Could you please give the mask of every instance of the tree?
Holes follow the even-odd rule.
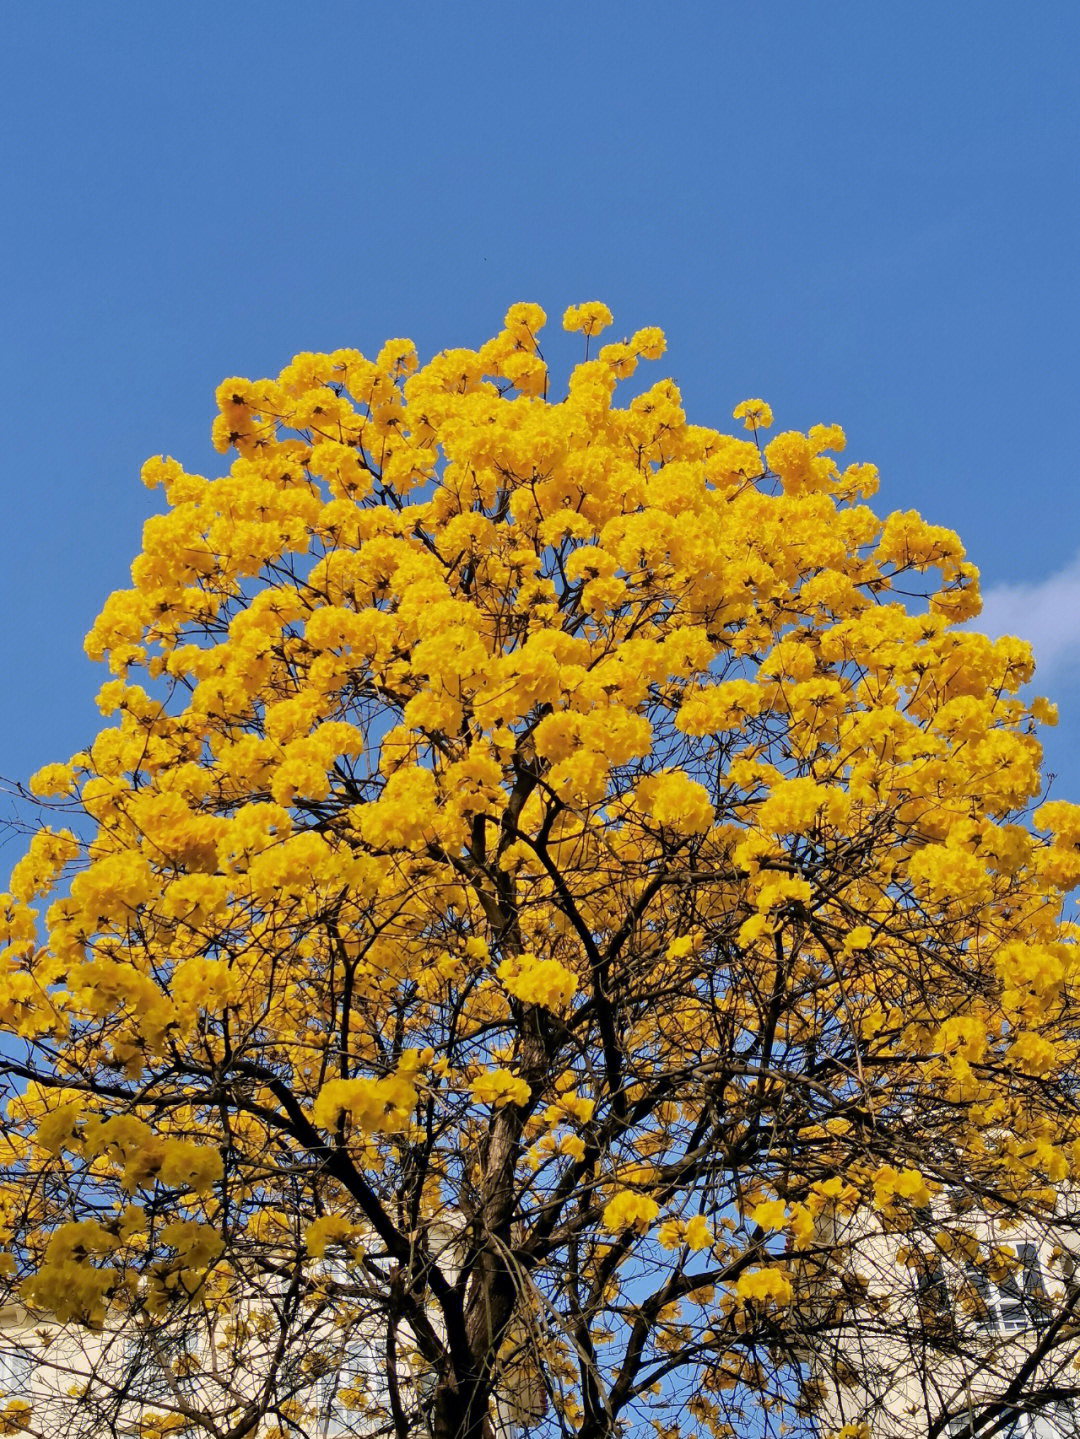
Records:
[[[340,1382],[339,1417],[402,1436],[426,1421],[437,1439],[476,1439],[515,1404],[535,1433],[759,1433],[806,1422],[807,1376],[825,1371],[851,1306],[821,1298],[848,1281],[835,1219],[859,1213],[913,1237],[935,1195],[962,1189],[1002,1219],[1044,1217],[1078,1168],[1076,934],[1062,896],[1080,881],[1080,807],[1055,800],[1028,814],[1041,789],[1035,722],[1053,722],[1052,705],[1019,697],[1034,670],[1029,646],[956,627],[978,614],[977,576],[955,535],[907,511],[880,521],[862,501],[878,484],[873,465],[837,466],[845,436],[835,425],[762,441],[773,417],[761,400],[738,405],[744,439],[688,423],[670,379],[614,404],[616,384],[665,350],[659,329],[588,352],[611,314],[596,302],[566,312],[587,350],[556,403],[537,341],[542,310],[519,304],[480,350],[447,350],[420,369],[411,343],[391,340],[372,363],[353,350],[298,355],[276,380],[227,379],[217,391],[216,449],[236,452],[227,476],[209,481],[160,456],[142,471],[169,507],[148,521],[130,589],[111,595],[86,644],[112,670],[99,704],[113,721],[83,753],[34,777],[42,821],[11,878],[0,1008],[9,1059],[2,1202],[9,1294],[59,1324],[123,1336],[160,1364],[149,1425],[227,1436],[319,1433],[319,1395]],[[149,1382],[143,1362],[98,1370],[80,1403],[101,1433]],[[368,1389],[347,1360],[357,1342],[379,1347]],[[927,1324],[920,1336],[930,1365],[956,1341]],[[961,1214],[925,1242],[970,1244]],[[918,1266],[891,1267],[898,1296]]]

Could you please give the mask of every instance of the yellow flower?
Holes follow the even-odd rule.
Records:
[[[563,328],[568,331],[580,331],[589,336],[597,334],[603,329],[611,325],[613,317],[607,306],[597,300],[576,306],[569,306],[563,315]]]
[[[792,1235],[794,1247],[799,1250],[809,1247],[813,1240],[816,1232],[816,1226],[811,1210],[806,1205],[794,1205],[788,1217],[787,1226]]]
[[[713,1241],[712,1233],[707,1220],[703,1215],[695,1215],[687,1222],[685,1232],[685,1242],[690,1249],[695,1251],[709,1247]]]
[[[930,1193],[923,1175],[917,1169],[909,1168],[898,1170],[890,1165],[879,1166],[874,1176],[875,1196],[875,1207],[879,1209],[889,1209],[895,1197],[903,1199],[916,1209],[928,1206],[930,1202]]]
[[[789,1304],[794,1294],[790,1279],[786,1270],[779,1268],[763,1268],[745,1271],[737,1280],[736,1291],[740,1299],[778,1306]]]
[[[773,414],[768,404],[759,399],[742,401],[733,410],[733,419],[743,419],[746,430],[753,430],[769,428],[773,423]]]
[[[660,359],[666,348],[666,340],[662,330],[654,326],[637,330],[630,339],[630,347],[643,358],[650,360]]]
[[[844,949],[850,951],[859,951],[867,949],[871,946],[873,939],[872,929],[867,925],[858,925],[849,931],[844,940]]]
[[[407,1074],[392,1074],[382,1078],[334,1079],[323,1085],[313,1106],[313,1116],[317,1124],[328,1129],[335,1127],[346,1114],[360,1130],[369,1133],[383,1133],[400,1132],[408,1127],[417,1097],[415,1086]]]
[[[501,962],[496,971],[497,976],[509,993],[526,1003],[539,1005],[560,1013],[569,1003],[577,987],[577,978],[555,959],[539,960],[534,954],[526,953]]]
[[[612,1198],[605,1207],[603,1215],[604,1227],[611,1233],[621,1233],[628,1229],[633,1229],[640,1233],[645,1233],[659,1212],[659,1205],[651,1197],[628,1191],[622,1191]]]
[[[24,1432],[28,1430],[33,1416],[33,1406],[23,1398],[13,1398],[7,1402],[4,1408],[0,1412],[0,1434],[15,1434]]]
[[[505,1069],[495,1069],[479,1075],[472,1083],[471,1090],[473,1100],[478,1104],[489,1106],[494,1109],[502,1109],[508,1105],[523,1106],[528,1103],[531,1093],[530,1087],[524,1079]]]
[[[1055,1068],[1059,1061],[1059,1053],[1056,1045],[1048,1039],[1031,1032],[1024,1032],[1017,1035],[1009,1048],[1007,1057],[1024,1073],[1035,1076],[1045,1075]]]
[[[668,771],[641,781],[637,788],[637,799],[656,823],[667,826],[679,833],[690,835],[704,832],[712,823],[714,811],[705,787],[682,772]]]
[[[74,788],[75,778],[74,766],[67,764],[48,764],[37,771],[30,777],[29,788],[32,794],[42,797],[57,797],[71,794]]]
[[[752,1215],[752,1219],[755,1224],[770,1230],[778,1230],[784,1227],[786,1220],[786,1206],[783,1200],[761,1201],[755,1208]]]
[[[546,322],[546,313],[539,305],[531,303],[519,303],[510,307],[505,316],[504,324],[507,331],[517,341],[531,341]]]

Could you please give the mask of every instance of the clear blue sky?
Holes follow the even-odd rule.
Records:
[[[296,351],[353,345],[372,353],[387,336],[409,335],[424,353],[494,334],[509,302],[536,299],[556,318],[568,303],[599,297],[614,309],[619,333],[658,323],[670,337],[664,365],[681,384],[692,420],[725,427],[738,400],[763,395],[784,429],[837,421],[849,432],[849,457],[880,465],[883,509],[914,507],[959,531],[992,592],[995,624],[1035,635],[1043,665],[1037,687],[1062,701],[1062,724],[1047,746],[1061,796],[1080,797],[1080,511],[1074,431],[1080,374],[1078,249],[1080,6],[1069,3],[677,3],[376,3],[64,3],[8,6],[2,55],[4,508],[0,661],[8,692],[0,714],[0,772],[13,777],[79,749],[100,723],[91,700],[105,674],[82,657],[81,640],[108,590],[126,584],[143,520],[157,501],[137,480],[143,458],[164,451],[207,473],[213,388],[223,376],[274,374]]]

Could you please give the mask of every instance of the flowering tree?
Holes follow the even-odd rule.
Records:
[[[1054,800],[1024,818],[1041,789],[1034,721],[1053,722],[1052,706],[1017,697],[1034,670],[1029,646],[956,628],[978,614],[977,577],[956,536],[910,512],[874,517],[875,467],[835,463],[845,437],[835,425],[763,440],[773,416],[761,400],[739,404],[740,438],[688,423],[669,379],[615,404],[616,383],[665,350],[655,328],[587,355],[556,402],[537,340],[544,312],[522,303],[480,350],[447,350],[420,369],[411,343],[299,356],[274,380],[221,384],[215,447],[236,453],[227,476],[210,481],[157,457],[142,472],[169,507],[147,523],[131,589],[110,596],[86,643],[113,673],[99,697],[110,723],[85,752],[34,777],[42,821],[4,896],[0,1014],[9,1066],[1,1198],[6,1284],[50,1334],[89,1328],[139,1362],[96,1363],[78,1410],[101,1433],[137,1400],[144,1432],[316,1434],[351,1424],[402,1436],[425,1421],[439,1439],[477,1439],[499,1415],[554,1435],[744,1433],[800,1424],[852,1307],[830,1299],[846,1274],[837,1220],[866,1212],[883,1231],[912,1231],[944,1192],[962,1189],[1002,1220],[1044,1217],[1079,1163],[1075,928],[1063,920],[1063,894],[1080,881],[1080,807]],[[597,302],[568,310],[563,325],[592,339],[611,318]],[[959,1210],[922,1245],[978,1247]],[[889,1271],[898,1297],[919,1270],[911,1251]],[[961,1341],[923,1327],[926,1364]],[[48,1427],[19,1399],[5,1423]]]

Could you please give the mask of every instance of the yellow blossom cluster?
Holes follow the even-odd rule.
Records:
[[[659,1212],[659,1204],[651,1196],[625,1191],[611,1199],[604,1209],[603,1222],[606,1228],[614,1233],[620,1233],[629,1227],[645,1233]]]
[[[781,1268],[770,1267],[751,1270],[740,1276],[736,1288],[739,1299],[780,1306],[790,1302],[793,1294],[793,1289],[789,1275]]]
[[[577,987],[577,978],[556,959],[540,960],[533,954],[525,953],[505,960],[497,967],[496,974],[510,994],[525,1003],[541,1005],[552,1010],[564,1009],[570,1002]]]

